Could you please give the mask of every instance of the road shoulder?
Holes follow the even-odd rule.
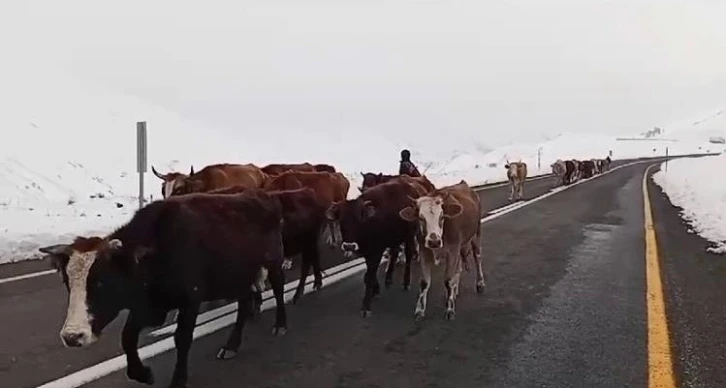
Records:
[[[678,386],[695,387],[713,387],[726,386],[726,324],[726,311],[723,307],[723,297],[726,293],[726,257],[706,252],[709,242],[694,233],[689,233],[690,227],[679,215],[681,209],[672,205],[661,188],[652,181],[652,174],[660,170],[658,166],[650,170],[647,181],[657,238],[657,243],[661,261],[661,276],[663,280],[665,303],[671,339],[671,347]]]

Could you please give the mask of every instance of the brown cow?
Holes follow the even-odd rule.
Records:
[[[342,173],[316,172],[302,172],[288,171],[268,180],[264,186],[265,190],[292,190],[306,187],[314,190],[319,199],[328,206],[334,203],[346,200],[350,185],[349,181]],[[337,245],[341,239],[338,232],[339,228],[332,223],[328,223],[328,228],[330,233],[326,243],[331,246]]]
[[[315,164],[314,166],[314,170],[318,172],[328,172],[333,173],[337,172],[335,168],[335,167],[332,166],[327,164]]]
[[[305,162],[300,164],[270,164],[260,169],[269,176],[276,176],[288,171],[312,172],[316,171],[313,165],[309,163]]]
[[[202,193],[222,188],[236,185],[251,188],[261,188],[267,180],[267,175],[258,167],[253,164],[225,164],[206,165],[202,170],[194,173],[192,167],[192,173],[186,178],[182,184],[175,186],[171,195],[177,195],[195,193]]]
[[[481,263],[481,225],[480,221],[481,207],[479,196],[463,179],[459,184],[444,187],[416,199],[414,206],[409,206],[398,212],[401,218],[412,223],[418,222],[419,226],[416,236],[419,247],[422,278],[421,280],[419,297],[415,309],[415,316],[418,321],[424,317],[427,303],[427,295],[431,285],[431,271],[434,265],[438,265],[441,259],[445,259],[444,284],[447,293],[446,310],[446,317],[449,321],[455,317],[455,300],[459,291],[459,283],[463,264],[462,260],[473,259],[476,264],[476,293],[481,293],[485,284],[484,275]]]
[[[169,197],[173,191],[175,187],[182,185],[188,177],[194,173],[193,166],[191,169],[189,175],[177,172],[171,172],[166,174],[162,174],[157,171],[152,164],[151,169],[155,176],[162,180],[162,189],[161,189],[163,198]]]
[[[519,200],[523,199],[523,189],[524,185],[527,175],[527,167],[526,163],[519,161],[521,162],[514,162],[508,163],[504,166],[507,170],[507,177],[509,181],[511,190],[509,198],[510,201],[514,199],[515,191]]]

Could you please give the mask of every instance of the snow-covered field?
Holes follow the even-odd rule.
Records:
[[[36,258],[38,246],[69,240],[76,235],[102,234],[128,220],[136,208],[138,179],[135,169],[135,122],[147,121],[149,163],[162,173],[170,171],[188,171],[192,164],[197,171],[207,164],[219,162],[268,164],[272,162],[291,163],[303,161],[332,164],[351,179],[350,198],[357,195],[361,172],[397,173],[399,149],[410,145],[394,143],[383,137],[344,129],[334,133],[266,130],[262,128],[239,129],[235,135],[195,122],[131,96],[110,95],[102,90],[89,89],[57,74],[44,72],[34,74],[33,82],[9,74],[1,75],[0,104],[14,109],[1,112],[3,140],[0,145],[0,263]],[[508,161],[526,161],[531,175],[550,173],[550,163],[559,158],[580,158],[605,157],[611,150],[614,159],[664,155],[666,145],[671,155],[712,151],[716,148],[701,137],[681,139],[677,142],[654,139],[635,141],[619,141],[612,135],[562,134],[548,141],[511,145],[490,150],[480,144],[487,138],[477,139],[450,151],[429,147],[412,147],[413,159],[420,169],[438,185],[452,184],[464,179],[473,185],[506,180],[503,165]],[[147,199],[160,199],[160,181],[149,171],[145,177]],[[418,149],[437,150],[422,153]]]
[[[707,250],[714,253],[726,253],[726,183],[719,175],[726,167],[726,154],[699,158],[675,160],[668,163],[668,172],[663,168],[653,176],[655,183],[662,187],[672,204],[682,208],[681,217],[690,224],[693,231],[714,244]]]

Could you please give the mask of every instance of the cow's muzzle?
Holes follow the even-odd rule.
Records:
[[[441,237],[433,233],[431,233],[426,237],[425,242],[425,246],[430,249],[434,249],[441,248],[443,244]]]
[[[358,251],[359,247],[357,243],[355,242],[351,243],[347,242],[343,242],[341,245],[341,249],[345,252],[354,252]]]
[[[96,340],[95,336],[92,332],[88,331],[80,330],[82,331],[65,331],[61,333],[61,337],[63,344],[67,347],[81,347],[86,346],[92,344]]]

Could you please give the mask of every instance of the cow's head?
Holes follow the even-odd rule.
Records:
[[[131,308],[130,299],[144,288],[132,280],[139,260],[147,251],[134,250],[131,261],[119,256],[126,250],[120,240],[116,239],[109,240],[98,237],[79,237],[71,244],[60,244],[39,248],[41,252],[50,256],[52,264],[60,273],[69,294],[66,318],[60,333],[63,344],[68,347],[82,347],[94,343],[108,324],[113,321],[122,309]]]
[[[383,177],[382,173],[377,174],[369,172],[367,173],[362,173],[361,171],[360,175],[361,174],[363,181],[360,188],[358,189],[362,192],[365,190],[380,184]]]
[[[518,163],[514,162],[510,163],[505,164],[505,169],[507,169],[507,177],[516,177],[517,173]]]
[[[162,197],[167,198],[173,194],[175,188],[183,185],[188,178],[190,176],[194,174],[193,166],[191,167],[189,175],[177,172],[172,172],[165,174],[161,174],[156,170],[152,164],[152,171],[156,177],[162,180]]]
[[[378,210],[372,201],[359,198],[352,200],[348,200],[337,202],[330,206],[326,211],[326,218],[330,221],[337,222],[340,228],[342,239],[341,249],[347,256],[351,256],[359,251],[361,238],[364,232],[365,223],[375,216]]]
[[[203,179],[198,176],[191,175],[185,179],[183,183],[178,185],[173,188],[171,195],[183,195],[187,194],[205,192],[205,183]]]
[[[410,198],[414,203],[413,206],[406,207],[399,212],[399,216],[405,221],[412,222],[419,220],[420,229],[420,233],[424,238],[424,247],[431,249],[435,249],[443,247],[443,230],[445,219],[458,217],[462,213],[463,209],[462,205],[449,193],[443,194],[436,194],[420,197],[416,199]]]

